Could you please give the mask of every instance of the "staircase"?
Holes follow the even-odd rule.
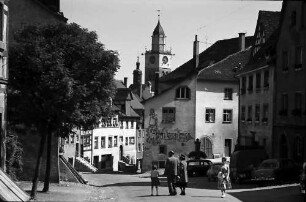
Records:
[[[98,168],[97,168],[88,162],[88,161],[81,157],[76,157],[75,160],[75,168],[77,171],[84,172],[97,172],[98,170]]]
[[[60,159],[62,162],[69,170],[78,181],[79,182],[83,184],[87,184],[88,181],[83,178],[72,166],[62,155],[59,155]]]

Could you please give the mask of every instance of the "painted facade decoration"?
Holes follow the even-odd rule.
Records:
[[[151,144],[155,146],[161,144],[162,142],[164,143],[175,142],[175,141],[183,143],[193,139],[190,132],[186,132],[181,130],[178,128],[175,129],[170,131],[166,128],[159,129],[158,124],[158,119],[154,109],[150,109],[149,121],[149,125],[147,129],[146,130],[146,143]]]

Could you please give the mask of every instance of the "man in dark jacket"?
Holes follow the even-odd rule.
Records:
[[[170,195],[175,195],[177,194],[176,189],[176,183],[178,172],[178,160],[175,156],[174,158],[174,153],[173,151],[169,151],[168,155],[169,157],[167,158],[165,170],[165,175],[167,176],[167,180],[169,192]]]

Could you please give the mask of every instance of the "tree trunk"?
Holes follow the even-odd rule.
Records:
[[[47,147],[47,155],[46,168],[44,184],[44,187],[42,191],[44,192],[48,192],[49,190],[50,177],[51,167],[51,156],[52,140],[52,132],[48,131],[48,132],[47,136],[48,134]]]
[[[47,136],[45,132],[43,132],[42,135],[40,144],[39,153],[38,153],[36,165],[34,177],[32,183],[33,183],[32,186],[31,195],[31,199],[36,199],[37,186],[39,178],[41,163],[41,161],[44,149],[46,137]]]

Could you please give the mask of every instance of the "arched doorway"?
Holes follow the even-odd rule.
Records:
[[[285,134],[282,134],[281,140],[280,143],[280,157],[283,158],[288,158],[288,149],[287,138]]]
[[[204,151],[207,156],[207,158],[213,158],[212,148],[212,144],[211,140],[207,137],[203,137],[205,138],[202,138],[201,150]]]

